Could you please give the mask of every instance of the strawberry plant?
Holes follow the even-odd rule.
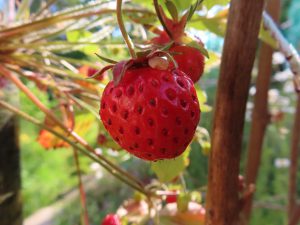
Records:
[[[212,130],[214,135],[211,140],[208,130],[201,126],[211,119],[205,114],[211,111],[211,107],[207,105],[208,97],[205,91],[215,84],[217,76],[207,75],[214,66],[219,65],[220,53],[206,50],[204,43],[208,39],[202,29],[223,37],[226,30],[228,7],[212,9],[215,4],[226,6],[229,1],[225,0],[212,1],[188,0],[184,1],[170,0],[149,2],[137,0],[122,4],[122,0],[116,1],[96,1],[53,14],[49,8],[56,1],[51,1],[36,11],[23,13],[29,1],[22,1],[14,7],[19,9],[15,18],[0,26],[0,106],[36,125],[39,130],[36,141],[45,149],[70,149],[74,159],[75,175],[77,173],[81,207],[81,223],[86,225],[101,221],[97,218],[91,218],[88,214],[88,205],[85,190],[86,182],[82,179],[83,171],[80,162],[83,157],[97,163],[109,173],[134,190],[134,194],[127,197],[113,214],[109,214],[102,220],[102,225],[141,224],[193,225],[230,218],[236,219],[246,202],[252,197],[254,189],[243,176],[238,176],[240,145],[231,144],[241,141],[241,132],[248,90],[246,83],[250,81],[250,61],[255,59],[253,50],[249,63],[242,48],[236,48],[235,42],[231,43],[233,47],[226,47],[224,55],[230,59],[238,60],[238,66],[221,67],[222,74],[220,88],[215,109],[218,120]],[[206,155],[210,155],[210,173],[208,186],[206,186],[207,175],[198,187],[187,170],[193,160],[195,149],[201,147],[202,151],[201,159],[207,163]],[[18,107],[7,100],[11,96],[5,93],[11,85],[16,86],[35,108],[31,111],[26,111],[26,106]],[[251,33],[253,41],[259,28],[261,40],[276,48],[277,42],[267,29],[256,20],[256,33]],[[237,23],[240,29],[231,31],[237,32],[238,44],[242,46],[242,30],[253,24],[241,19],[243,23]],[[145,167],[150,170],[148,177],[143,177],[138,173]],[[0,193],[0,204],[9,197]],[[283,117],[279,114],[272,122],[282,121]],[[36,118],[33,111],[37,109],[41,110]],[[129,169],[133,161],[140,163]],[[197,162],[197,171],[204,164]],[[228,48],[236,50],[230,56]],[[124,24],[123,17],[132,23]],[[105,207],[105,203],[98,208],[99,212]],[[121,34],[128,48],[124,47]],[[246,45],[251,41],[247,35]],[[289,60],[296,55],[286,56]],[[113,210],[107,209],[102,215]],[[254,49],[254,41],[249,48]],[[218,150],[210,152],[211,147]]]

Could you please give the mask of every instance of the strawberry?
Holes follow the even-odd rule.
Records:
[[[173,19],[168,18],[164,12],[162,7],[158,5],[156,9],[157,14],[160,15],[160,20],[165,30],[163,31],[156,29],[151,28],[152,31],[158,35],[150,40],[151,43],[157,46],[163,46],[173,42],[173,43],[169,50],[178,64],[178,68],[185,73],[191,78],[194,83],[198,81],[203,73],[204,69],[204,54],[208,57],[208,54],[204,47],[203,43],[199,38],[191,37],[187,34],[184,30],[188,21],[199,5],[200,5],[201,1],[197,1],[181,18],[178,18],[178,12],[175,5],[172,2],[168,2],[168,5],[171,4],[173,10],[169,11]],[[176,13],[173,11],[177,11]]]
[[[122,74],[122,69],[126,63],[124,61],[117,64],[113,67],[114,78],[117,82],[112,81],[106,86],[101,99],[100,115],[105,127],[113,138],[119,145],[130,153],[141,159],[153,161],[163,159],[174,158],[178,156],[184,151],[191,141],[200,118],[200,111],[195,89],[192,80],[181,71],[177,69],[169,70],[162,70],[150,67],[139,59],[137,64],[130,67]]]
[[[167,204],[172,203],[176,203],[177,201],[177,196],[175,195],[168,195],[166,198],[166,203],[169,203]]]
[[[173,57],[177,63],[178,64],[178,68],[189,76],[194,83],[195,83],[199,80],[203,73],[204,69],[204,57],[198,49],[189,46],[179,45],[175,45],[169,49],[170,53],[172,53]]]
[[[103,134],[99,134],[97,138],[97,143],[101,145],[107,142],[107,139],[105,135]]]
[[[205,60],[204,56],[200,51],[199,49],[189,46],[184,44],[182,40],[187,39],[191,40],[190,39],[186,34],[182,34],[184,35],[176,41],[169,49],[169,51],[177,63],[178,64],[178,68],[190,77],[195,84],[198,81],[202,75],[204,70]],[[157,45],[165,45],[171,42],[170,38],[165,31],[160,31],[160,35],[151,39],[151,43]],[[200,41],[202,40],[198,40],[193,42],[202,47],[203,47],[203,43]]]
[[[110,214],[106,215],[106,216],[102,222],[102,224],[100,225],[121,225],[121,223],[119,217],[115,214]]]

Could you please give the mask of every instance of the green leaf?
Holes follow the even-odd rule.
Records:
[[[148,8],[149,9],[153,9],[153,5],[152,1],[138,0],[132,0],[132,2],[144,7]]]
[[[200,145],[202,150],[202,152],[204,155],[208,155],[211,149],[211,142],[209,133],[205,128],[201,127],[197,127],[196,134],[195,132],[195,137],[197,141]]]
[[[133,14],[127,14],[128,18],[135,22],[135,23],[142,24],[154,24],[157,20],[157,16],[155,14],[149,13],[145,13],[141,15],[142,14],[135,14],[131,13]]]
[[[278,44],[277,42],[272,36],[268,30],[264,29],[263,25],[261,23],[259,34],[259,39],[263,41],[263,42],[267,44],[274,49],[277,49],[278,48]]]
[[[74,30],[66,32],[66,36],[68,41],[71,42],[79,42],[81,39],[86,38],[92,36],[92,33],[88,31],[82,30]]]
[[[191,196],[191,200],[195,202],[201,203],[202,199],[202,197],[201,193],[197,191],[194,191],[190,193]]]
[[[90,55],[98,51],[99,47],[96,45],[85,45],[82,47],[82,51],[87,55]]]
[[[200,17],[200,16],[195,19],[192,20],[188,25],[191,27],[201,30],[207,30],[219,36],[225,37],[226,25],[226,19],[217,17],[215,19],[214,17],[212,18]]]
[[[106,57],[100,55],[96,53],[95,54],[96,56],[102,60],[108,63],[112,64],[116,64],[118,62],[116,61],[115,61]]]
[[[215,67],[220,65],[220,61],[221,57],[220,55],[212,51],[209,51],[210,58],[206,60],[205,65],[205,71],[206,73],[210,71],[211,69],[215,68]]]
[[[209,58],[209,54],[207,50],[201,45],[195,41],[191,41],[193,42],[189,42],[187,45],[194,48],[198,50],[205,56],[208,58]]]
[[[151,164],[151,168],[155,173],[160,181],[163,182],[169,182],[171,181],[178,176],[181,172],[185,170],[189,163],[188,156],[189,156],[190,148],[188,147],[184,153],[180,156],[176,158],[173,159],[163,160],[158,161]]]
[[[175,21],[178,21],[178,11],[175,4],[170,0],[166,0],[166,3],[165,3],[168,10],[170,14]]]
[[[191,196],[190,193],[180,193],[180,194],[177,198],[177,208],[179,212],[186,212],[188,209],[188,205],[191,200]]]
[[[195,12],[200,4],[204,1],[202,0],[197,0],[195,4],[189,7],[191,8],[187,11],[188,14],[187,21],[189,21],[192,17]]]
[[[204,0],[203,4],[208,10],[210,9],[214,6],[219,5],[223,6],[228,4],[230,1],[228,0]]]
[[[172,0],[177,7],[178,10],[181,11],[185,10],[190,7],[193,3],[194,2],[196,1],[192,0]]]
[[[200,144],[200,145],[202,149],[202,154],[208,156],[211,150],[211,143],[207,141],[202,141]]]
[[[212,111],[212,107],[206,104],[203,104],[200,106],[201,112],[206,112],[204,113],[208,112],[211,112]]]
[[[25,20],[29,18],[30,14],[30,9],[31,1],[29,0],[23,0],[25,1],[21,1],[20,5],[17,12],[16,17],[17,20],[23,20],[21,19]]]
[[[205,103],[206,103],[207,99],[207,95],[202,89],[201,90],[199,86],[196,86],[196,92],[200,106]]]

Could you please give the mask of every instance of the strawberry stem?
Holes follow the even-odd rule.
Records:
[[[46,125],[22,111],[7,103],[1,100],[0,101],[0,108],[4,108],[12,112],[30,122],[40,127],[41,128],[46,130],[63,140],[69,144],[75,149],[79,151],[84,155],[88,157],[94,161],[98,163],[110,173],[114,176],[128,185],[134,189],[142,193],[147,196],[151,196],[156,197],[155,193],[153,193],[147,190],[142,186],[141,186],[137,183],[132,181],[129,177],[123,174],[119,173],[119,170],[117,170],[112,167],[108,164],[104,163],[99,157],[101,155],[97,155],[87,150],[83,147],[79,145],[73,140],[69,138],[68,137],[67,139],[68,135],[59,133],[50,127]]]
[[[137,58],[136,54],[134,50],[134,45],[127,32],[125,28],[125,27],[122,16],[122,0],[117,0],[117,6],[116,11],[118,24],[123,37],[128,47],[130,54],[133,59],[135,59]]]
[[[162,9],[160,7],[157,0],[153,0],[153,2],[155,9],[157,15],[161,24],[162,24],[163,28],[166,32],[170,38],[172,41],[173,39],[172,32],[170,31],[165,22],[162,15],[160,10]]]
[[[81,177],[81,172],[79,159],[77,150],[74,147],[73,149],[73,154],[76,167],[76,170],[78,178],[78,186],[80,194],[80,199],[82,211],[83,217],[84,225],[89,225],[89,220],[86,201],[86,196],[84,188]]]
[[[85,140],[74,131],[69,129],[56,117],[54,113],[53,113],[31,92],[29,88],[25,86],[21,80],[16,76],[11,73],[8,69],[0,64],[0,74],[7,78],[19,88],[29,99],[57,125],[65,131],[67,136],[71,135],[70,136],[76,140],[82,147],[82,148],[64,138],[62,134],[58,136],[61,138],[71,145],[75,147],[81,151],[89,157],[93,157],[93,159],[109,171],[111,174],[120,179],[132,187],[144,194],[147,195],[148,193],[144,188],[141,182],[129,173],[116,165],[101,155],[96,153],[94,148],[89,145]],[[5,106],[4,102],[0,100],[0,106]]]

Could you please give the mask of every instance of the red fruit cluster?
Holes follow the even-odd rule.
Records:
[[[205,58],[203,54],[197,49],[196,48],[181,44],[180,41],[175,41],[175,43],[170,47],[169,51],[177,63],[178,65],[178,69],[182,71],[190,77],[195,84],[203,74],[205,62]],[[160,45],[164,45],[168,44],[171,40],[167,33],[164,31],[162,31],[159,36],[153,38],[151,41],[152,44]],[[198,41],[199,45],[203,45],[201,41]],[[186,36],[185,34],[182,35]],[[172,68],[172,63],[171,66]]]
[[[106,215],[106,216],[102,222],[102,224],[100,225],[121,225],[121,224],[120,220],[118,216],[114,214],[110,214]]]
[[[142,159],[152,161],[162,159],[167,159],[177,157],[184,151],[191,141],[200,118],[200,111],[195,89],[192,80],[182,72],[176,69],[170,70],[160,70],[146,66],[138,68],[132,67],[127,70],[120,82],[116,85],[111,81],[104,90],[101,102],[100,115],[105,127],[113,138],[119,145],[130,153]]]

